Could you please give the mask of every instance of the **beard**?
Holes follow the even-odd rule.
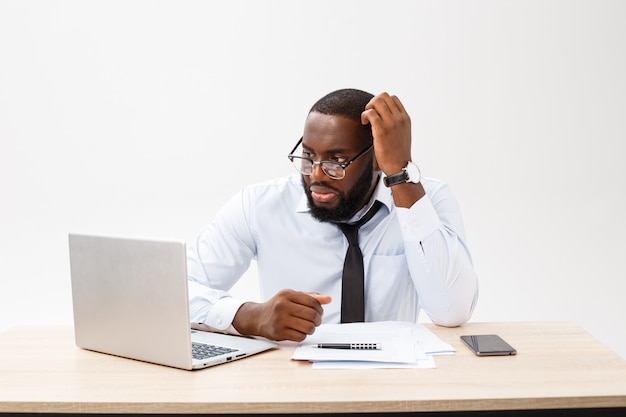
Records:
[[[311,194],[310,188],[306,184],[303,175],[301,178],[302,184],[308,201],[308,205],[311,215],[320,222],[341,222],[350,219],[365,204],[371,189],[374,170],[370,163],[358,179],[355,186],[345,194],[325,183],[324,186],[331,188],[338,192],[340,200],[336,208],[333,209],[316,206]]]

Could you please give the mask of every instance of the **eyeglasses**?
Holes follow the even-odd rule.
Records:
[[[319,165],[325,174],[332,179],[339,180],[345,178],[345,169],[354,162],[373,148],[373,144],[368,147],[356,155],[355,157],[350,160],[345,162],[331,161],[324,161],[316,162],[310,158],[293,155],[295,151],[302,142],[303,138],[300,139],[292,150],[288,156],[297,170],[304,175],[311,175],[315,165]]]

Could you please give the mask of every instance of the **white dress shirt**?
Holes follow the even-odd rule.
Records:
[[[194,245],[190,245],[188,256],[190,311],[191,322],[205,325],[214,330],[233,331],[231,324],[238,309],[246,300],[235,299],[228,292],[248,268],[252,260],[256,260],[262,300],[267,300],[285,288],[331,296],[333,301],[324,306],[323,323],[340,323],[342,269],[348,244],[341,230],[332,223],[320,222],[311,216],[299,173],[287,177],[247,187],[230,200],[217,214],[215,219],[199,233]],[[447,185],[434,179],[421,179],[427,194],[409,209],[395,207],[390,190],[379,181],[373,197],[385,205],[359,230],[359,242],[363,253],[365,277],[365,321],[400,320],[416,321],[421,307],[434,323],[446,326],[460,325],[470,318],[478,293],[477,279],[465,241],[463,224],[459,207]]]

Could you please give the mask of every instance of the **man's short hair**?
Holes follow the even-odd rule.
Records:
[[[361,115],[367,105],[374,95],[364,91],[356,89],[341,89],[330,93],[318,100],[312,107],[310,112],[317,112],[323,114],[337,116],[342,116],[361,123]],[[366,139],[372,140],[371,125],[363,126]]]
[[[361,114],[365,109],[365,107],[374,96],[367,92],[355,89],[341,89],[330,93],[318,100],[312,107],[310,111],[313,111],[328,115],[340,115],[360,122],[361,118]]]

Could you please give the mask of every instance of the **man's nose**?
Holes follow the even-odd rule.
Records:
[[[326,174],[319,163],[314,163],[312,167],[311,178],[315,181],[323,180],[327,179],[327,175]]]

